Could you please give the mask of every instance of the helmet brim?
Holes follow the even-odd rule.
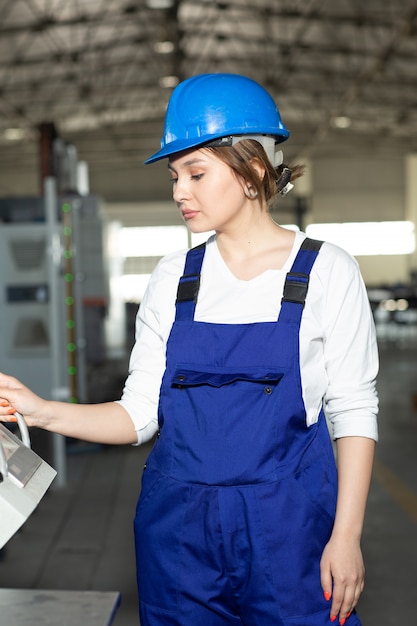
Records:
[[[212,136],[205,136],[203,141],[198,137],[193,138],[179,139],[171,142],[147,159],[144,163],[146,164],[150,164],[171,156],[178,153],[195,148],[201,148],[213,141],[222,137],[216,134]],[[287,140],[290,134],[288,130],[283,127],[280,135],[274,135],[276,145]],[[237,132],[235,136],[242,136],[242,132]],[[257,130],[256,134],[263,134]],[[267,131],[265,134],[271,136]],[[233,131],[230,135],[234,135]],[[253,133],[249,133],[253,137]]]

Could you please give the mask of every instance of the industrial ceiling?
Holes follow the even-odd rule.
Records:
[[[320,156],[357,158],[358,154],[392,154],[400,156],[417,149],[417,1],[411,0],[0,0],[0,194],[4,195],[20,193],[14,182],[1,171],[26,174],[37,167],[40,124],[54,124],[60,137],[76,146],[80,158],[87,161],[97,192],[110,199],[149,199],[155,191],[149,169],[144,170],[143,160],[158,148],[166,104],[175,83],[197,73],[228,72],[245,74],[261,82],[276,99],[284,121],[292,133],[285,152],[289,159]],[[127,195],[122,188],[128,177],[130,181]]]

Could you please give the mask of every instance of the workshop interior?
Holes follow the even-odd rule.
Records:
[[[303,163],[307,169],[292,191],[272,204],[271,217],[280,224],[341,246],[356,258],[363,276],[376,327],[380,356],[379,394],[380,434],[362,544],[366,560],[366,588],[357,608],[364,626],[414,623],[413,599],[417,582],[417,320],[417,1],[384,0],[127,0],[0,0],[0,371],[16,376],[42,397],[68,402],[91,403],[117,400],[122,393],[135,336],[136,315],[152,271],[163,256],[204,242],[211,233],[191,234],[172,201],[172,184],[164,161],[148,167],[143,162],[159,148],[167,102],[174,88],[184,79],[202,73],[236,73],[252,78],[265,87],[275,100],[291,137],[282,146],[286,163]],[[75,624],[133,626],[138,624],[132,523],[143,468],[151,443],[140,447],[97,445],[31,429],[19,423],[0,427],[0,616],[10,615],[10,626],[43,624],[45,609],[58,619],[65,614]]]

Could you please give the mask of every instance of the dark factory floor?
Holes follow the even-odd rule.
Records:
[[[138,626],[132,522],[139,488],[142,468],[150,447],[104,447],[69,442],[67,449],[67,485],[51,488],[33,515],[0,553],[0,587],[21,589],[112,590],[121,591],[122,601],[114,622],[115,626]],[[367,568],[366,587],[358,608],[364,626],[394,626],[417,623],[414,602],[417,580],[417,344],[414,334],[401,333],[385,336],[380,345],[381,368],[378,387],[380,398],[380,436],[363,537],[363,549]],[[92,378],[96,391],[103,383],[107,390],[116,370],[115,391],[122,380],[121,363],[101,367]]]

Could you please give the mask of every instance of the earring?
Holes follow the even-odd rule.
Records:
[[[245,187],[244,192],[246,197],[250,199],[254,199],[258,196],[258,192],[257,191],[252,185],[249,185]]]

